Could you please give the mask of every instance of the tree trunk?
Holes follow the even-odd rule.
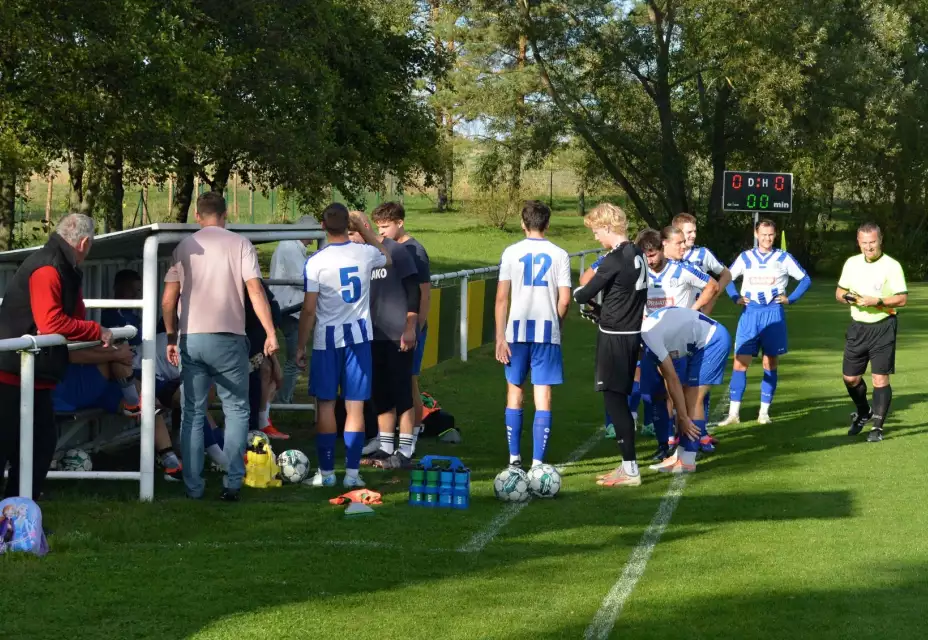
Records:
[[[84,198],[84,184],[85,162],[84,153],[83,149],[77,148],[72,148],[68,155],[68,168],[70,185],[71,189],[69,206],[71,211],[78,211]]]
[[[14,248],[15,212],[16,197],[15,190],[16,174],[15,170],[4,169],[0,175],[0,251],[5,251]]]
[[[78,208],[79,213],[92,217],[101,188],[102,168],[99,163],[94,162],[87,170],[84,178],[83,197]]]
[[[710,145],[713,174],[713,179],[708,207],[708,218],[710,222],[722,215],[724,176],[727,160],[727,149],[726,124],[730,105],[729,101],[731,90],[730,85],[726,82],[719,87],[716,97],[714,112],[712,116],[712,124]]]
[[[123,209],[125,193],[123,177],[124,163],[124,158],[121,150],[112,150],[107,160],[106,167],[108,174],[109,184],[112,191],[110,205],[105,215],[106,228],[110,231],[121,231],[124,227],[124,220]]]
[[[176,182],[172,216],[177,223],[188,223],[189,208],[193,201],[194,183],[195,179],[194,164],[194,157],[193,153],[185,150],[181,152],[179,159],[180,160],[176,177]]]
[[[578,212],[580,216],[585,216],[586,211],[585,204],[585,188],[583,184],[581,184],[578,189]]]
[[[232,163],[229,161],[222,161],[216,165],[216,166],[210,186],[212,191],[222,194],[227,188],[232,171]]]

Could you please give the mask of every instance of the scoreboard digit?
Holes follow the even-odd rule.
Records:
[[[723,210],[734,212],[751,212],[790,213],[792,209],[793,174],[789,173],[781,173],[734,171],[724,171]]]

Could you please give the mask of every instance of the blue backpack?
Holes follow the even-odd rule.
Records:
[[[32,553],[40,557],[46,555],[49,550],[47,540],[42,527],[42,515],[39,506],[33,501],[27,498],[15,497],[0,501],[0,554],[17,551]]]

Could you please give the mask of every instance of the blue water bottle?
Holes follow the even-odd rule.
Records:
[[[457,509],[467,509],[469,506],[470,470],[465,468],[459,468],[454,473],[454,482],[452,508]]]
[[[454,472],[450,470],[442,470],[439,491],[439,507],[446,508],[451,508],[452,504],[453,494]]]

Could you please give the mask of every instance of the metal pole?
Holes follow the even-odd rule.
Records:
[[[21,354],[21,363],[20,434],[19,469],[20,475],[19,496],[32,499],[33,487],[34,427],[33,423],[34,415],[35,354],[33,350],[23,350]]]
[[[582,275],[585,271],[585,254],[581,254],[580,257],[580,274]]]
[[[466,362],[468,358],[468,287],[469,279],[467,275],[464,275],[461,280],[460,315],[460,356],[461,360]]]
[[[757,225],[759,221],[759,212],[754,210],[753,215],[753,219],[754,223],[752,231],[752,235],[754,235],[754,248],[757,248],[758,244],[756,232]]]
[[[141,501],[149,501],[153,500],[154,484],[155,446],[154,440],[155,422],[155,343],[159,298],[158,273],[158,250],[159,240],[164,236],[152,235],[145,239],[143,250],[143,295],[142,328],[141,397],[142,411],[140,423],[140,479],[139,496]]]

